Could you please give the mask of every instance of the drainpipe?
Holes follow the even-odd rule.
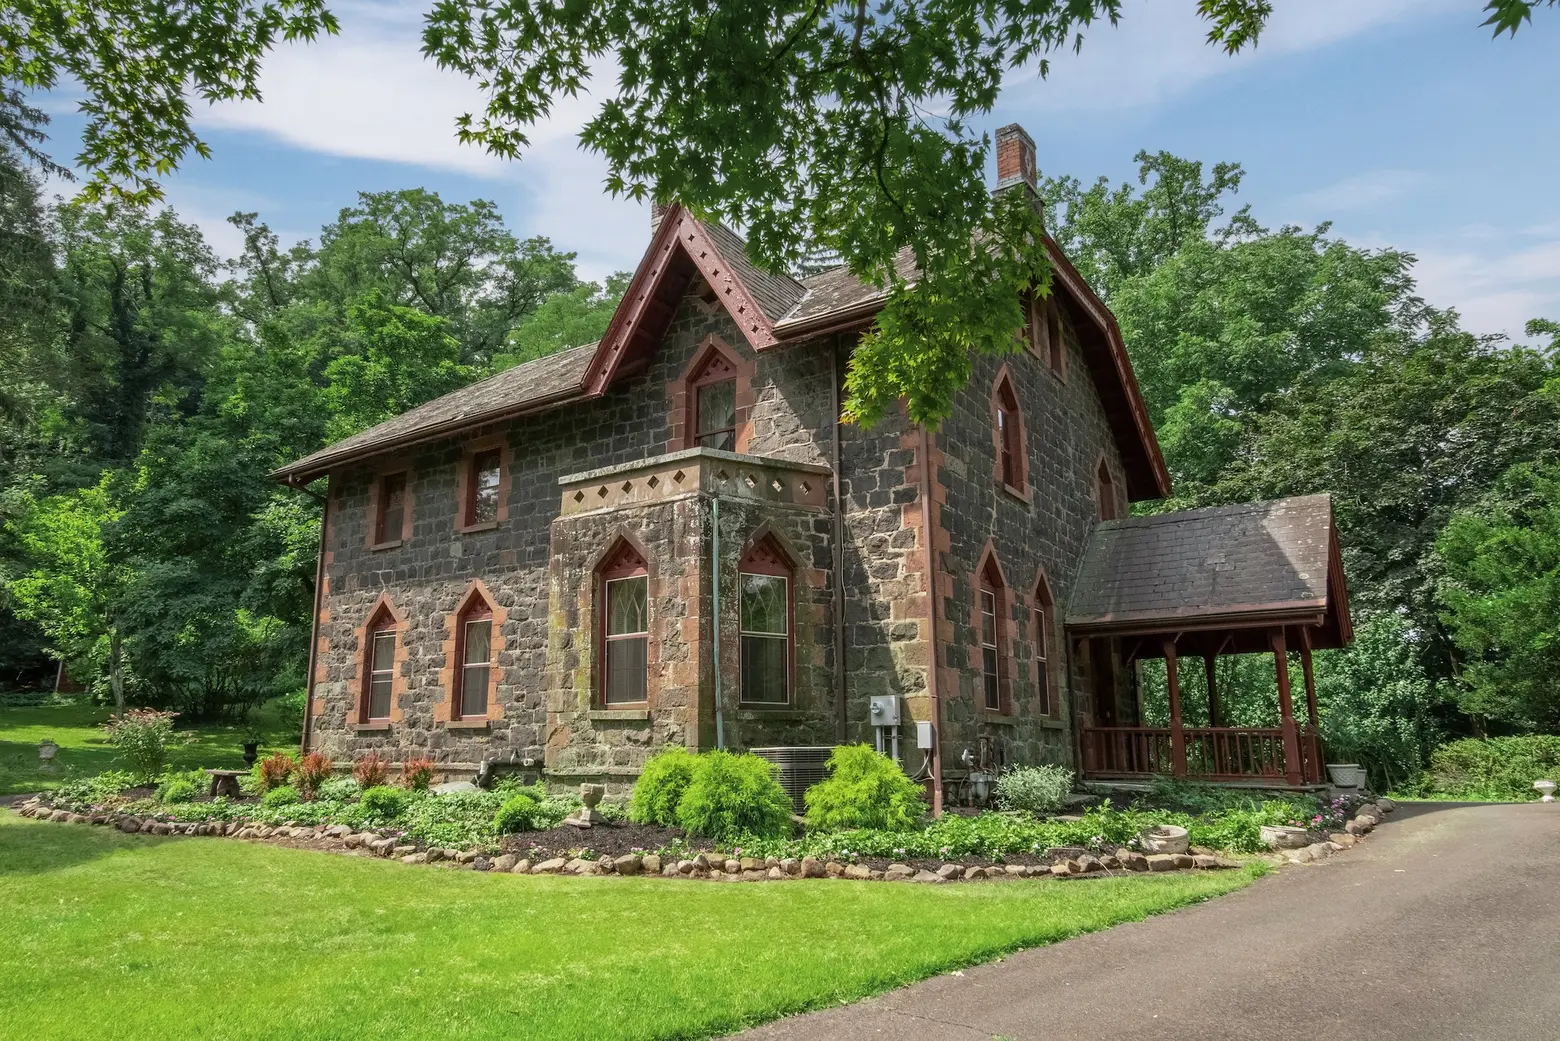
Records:
[[[930,643],[930,660],[928,676],[928,691],[932,736],[931,762],[932,766],[932,811],[935,818],[943,814],[943,792],[940,738],[940,699],[938,685],[937,593],[935,579],[935,550],[933,537],[930,469],[931,465],[930,440],[927,426],[923,423],[920,428],[920,493],[922,512],[923,538],[928,601],[928,635]]]
[[[719,501],[718,494],[712,500],[712,607],[711,616],[712,656],[716,736],[716,748],[723,751],[725,747],[722,700],[722,684],[719,610],[720,600],[719,572],[720,568]]]
[[[289,486],[305,492],[318,499],[322,503],[321,525],[316,564],[315,582],[306,683],[306,700],[301,738],[300,752],[305,755],[310,751],[312,724],[312,709],[315,691],[319,621],[323,592],[323,557],[325,551],[329,504],[328,494],[323,498],[289,480]]]
[[[846,693],[845,634],[845,597],[843,567],[843,505],[841,495],[841,456],[840,418],[841,408],[838,357],[840,338],[835,338],[830,348],[831,364],[832,401],[833,468],[832,485],[834,508],[833,537],[834,591],[834,609],[835,691],[837,710],[836,733],[837,744],[845,744],[848,733],[848,723]]]

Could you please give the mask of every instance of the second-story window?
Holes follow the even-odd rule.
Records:
[[[500,449],[493,448],[477,452],[471,456],[464,524],[469,525],[478,525],[496,522],[499,517],[500,495],[502,472],[502,454]]]
[[[736,431],[735,396],[736,380],[732,378],[703,384],[696,387],[696,425],[695,429],[696,441],[699,446],[734,452]]]
[[[1004,372],[999,378],[993,394],[993,440],[997,455],[996,476],[1000,483],[1023,494],[1026,478],[1026,464],[1023,427],[1016,396],[1010,378]]]
[[[402,540],[407,502],[407,473],[400,472],[381,476],[375,521],[374,544],[381,545]]]
[[[1097,493],[1099,516],[1102,521],[1109,521],[1117,518],[1117,505],[1114,481],[1107,463],[1102,460],[1099,465],[1097,473]]]
[[[996,590],[983,581],[980,590],[980,633],[984,703],[987,710],[996,711],[1000,709],[1000,688],[999,659],[997,639],[997,624],[998,596]]]

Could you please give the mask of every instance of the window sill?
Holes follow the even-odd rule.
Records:
[[[1017,717],[1012,714],[981,708],[976,713],[977,720],[988,724],[1004,726],[1012,726],[1018,723]]]
[[[1042,717],[1039,721],[1040,726],[1049,729],[1062,730],[1066,729],[1066,725],[1064,721],[1058,718],[1049,717]]]
[[[1003,481],[999,481],[1000,488],[1009,496],[1029,505],[1032,501],[1032,495],[1029,491],[1017,488]]]
[[[801,720],[810,718],[815,714],[789,705],[768,705],[760,703],[741,703],[738,708],[739,718],[750,719],[785,720]]]
[[[368,548],[372,551],[380,551],[398,548],[403,545],[404,540],[398,539],[382,543],[370,543]]]
[[[351,729],[360,732],[387,731],[391,730],[391,722],[388,720],[374,720],[366,722],[358,722],[351,724]]]
[[[588,720],[604,722],[637,722],[650,720],[651,714],[648,708],[629,709],[617,708],[605,709],[598,708],[587,711]]]
[[[494,520],[492,521],[466,525],[457,525],[456,530],[457,534],[467,534],[483,532],[497,529],[501,520]]]
[[[491,721],[485,718],[462,719],[450,720],[443,723],[444,728],[452,730],[485,730],[489,728]]]
[[[1065,369],[1058,369],[1047,364],[1047,371],[1060,382],[1065,385],[1068,381]]]

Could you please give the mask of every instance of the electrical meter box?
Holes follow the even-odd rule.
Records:
[[[932,722],[928,721],[916,721],[916,747],[920,750],[931,750],[933,746]]]
[[[871,725],[876,726],[897,726],[900,722],[900,700],[898,696],[892,695],[885,696],[872,696],[870,704]]]

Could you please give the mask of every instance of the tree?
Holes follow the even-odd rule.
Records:
[[[632,276],[627,272],[618,272],[609,277],[605,284],[583,283],[569,291],[556,293],[547,299],[530,315],[517,324],[510,335],[507,348],[493,359],[496,371],[569,348],[594,343],[603,334]]]
[[[1524,729],[1552,730],[1560,725],[1560,556],[1560,467],[1519,464],[1502,476],[1482,503],[1454,514],[1437,540],[1436,552],[1445,569],[1438,591],[1443,618],[1462,657],[1459,679],[1461,708],[1476,720]]]

